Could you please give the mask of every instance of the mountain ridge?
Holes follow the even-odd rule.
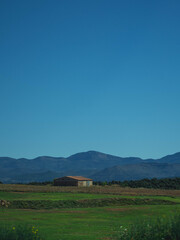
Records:
[[[53,176],[57,177],[58,176],[60,177],[64,175],[82,175],[86,177],[91,177],[98,180],[106,180],[110,179],[108,175],[111,175],[117,178],[122,179],[122,174],[126,178],[134,178],[135,175],[138,179],[145,175],[150,176],[154,176],[153,171],[157,172],[157,177],[173,175],[171,167],[175,164],[180,164],[180,152],[165,156],[161,158],[157,159],[143,159],[136,157],[121,157],[108,154],[92,150],[90,151],[77,153],[72,155],[68,157],[62,157],[40,156],[33,159],[21,158],[16,159],[8,157],[0,157],[0,181],[7,183],[16,182],[27,182],[33,180],[33,175],[37,182],[42,180],[40,179],[44,179],[44,181],[53,180]],[[157,165],[162,163],[167,164],[171,164],[166,166],[166,172],[161,174],[160,171],[165,171],[163,169],[163,165]],[[144,167],[143,171],[143,164],[150,164],[149,169]],[[180,170],[178,170],[175,175],[180,176]],[[133,171],[137,172],[133,176]],[[152,168],[154,163],[156,167]],[[137,169],[141,169],[141,172]],[[107,171],[104,169],[110,169]],[[125,171],[124,175],[122,172]],[[28,176],[30,176],[28,181]],[[41,177],[44,175],[44,178]]]

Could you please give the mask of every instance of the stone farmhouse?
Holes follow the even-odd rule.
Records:
[[[93,185],[93,180],[91,179],[80,176],[65,176],[60,178],[54,179],[54,185],[57,186],[69,186],[88,187]]]

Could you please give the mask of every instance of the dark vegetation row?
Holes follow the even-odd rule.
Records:
[[[2,200],[0,202],[0,208],[22,209],[53,209],[72,208],[79,208],[96,207],[100,207],[118,205],[118,206],[137,205],[174,205],[178,204],[178,203],[167,200],[154,199],[150,199],[126,198],[105,198],[103,199],[94,199],[74,200],[60,200],[56,201],[48,200],[14,200],[10,201]]]
[[[114,184],[118,185],[122,187],[140,188],[142,187],[145,188],[162,189],[173,189],[180,190],[180,178],[176,177],[177,178],[170,178],[156,179],[158,178],[148,179],[134,180],[124,181],[120,182],[122,181],[100,182],[101,181],[94,182],[94,185],[114,185]]]
[[[177,178],[167,178],[159,179],[155,178],[151,179],[131,180],[127,181],[109,181],[111,182],[105,181],[94,181],[93,184],[96,185],[103,186],[110,185],[108,186],[114,185],[118,185],[121,187],[141,188],[162,189],[173,189],[180,190],[180,177],[175,177]],[[29,185],[54,185],[53,182],[54,181],[47,181],[45,182],[31,182],[27,184]],[[0,182],[1,185],[3,183],[1,182]]]
[[[131,180],[127,181],[114,181],[106,182],[108,181],[101,182],[103,181],[94,181],[93,184],[96,185],[103,186],[110,185],[108,186],[114,185],[118,185],[121,187],[141,188],[162,189],[173,189],[180,190],[180,178],[176,177],[177,178],[167,178],[159,179],[155,178],[151,179]],[[27,184],[29,185],[54,185],[53,182],[54,181],[48,181],[46,182],[33,182]]]

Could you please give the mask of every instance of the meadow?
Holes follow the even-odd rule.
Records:
[[[120,234],[123,228],[130,231],[131,225],[140,222],[154,222],[161,218],[165,220],[180,212],[180,190],[167,190],[139,189],[121,188],[118,186],[95,186],[91,188],[62,187],[44,186],[14,185],[8,185],[2,184],[0,187],[0,199],[11,204],[6,207],[1,205],[0,212],[0,220],[1,226],[5,226],[11,228],[18,225],[34,226],[39,232],[42,239],[49,240],[71,240],[81,239],[85,240],[108,239],[121,239]]]

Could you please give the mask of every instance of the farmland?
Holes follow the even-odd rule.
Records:
[[[11,203],[8,208],[0,207],[0,223],[12,226],[19,224],[26,224],[38,227],[39,231],[46,240],[70,239],[114,239],[114,236],[118,233],[120,226],[129,227],[130,224],[142,220],[156,219],[157,217],[166,218],[180,212],[180,191],[176,190],[160,190],[120,188],[119,186],[109,186],[103,187],[95,186],[91,188],[62,187],[42,186],[18,185],[8,185],[2,184],[0,187],[0,199]]]
[[[113,186],[104,186],[106,187],[98,186],[94,186],[89,188],[79,187],[67,187],[47,186],[36,186],[32,185],[14,184],[0,184],[0,191],[11,192],[31,192],[36,193],[34,192],[43,193],[49,193],[47,192],[54,193],[80,193],[101,194],[108,194],[123,195],[134,196],[145,195],[150,196],[148,195],[161,196],[179,196],[180,198],[180,190],[172,190],[154,189],[138,188],[120,187],[115,185]]]

